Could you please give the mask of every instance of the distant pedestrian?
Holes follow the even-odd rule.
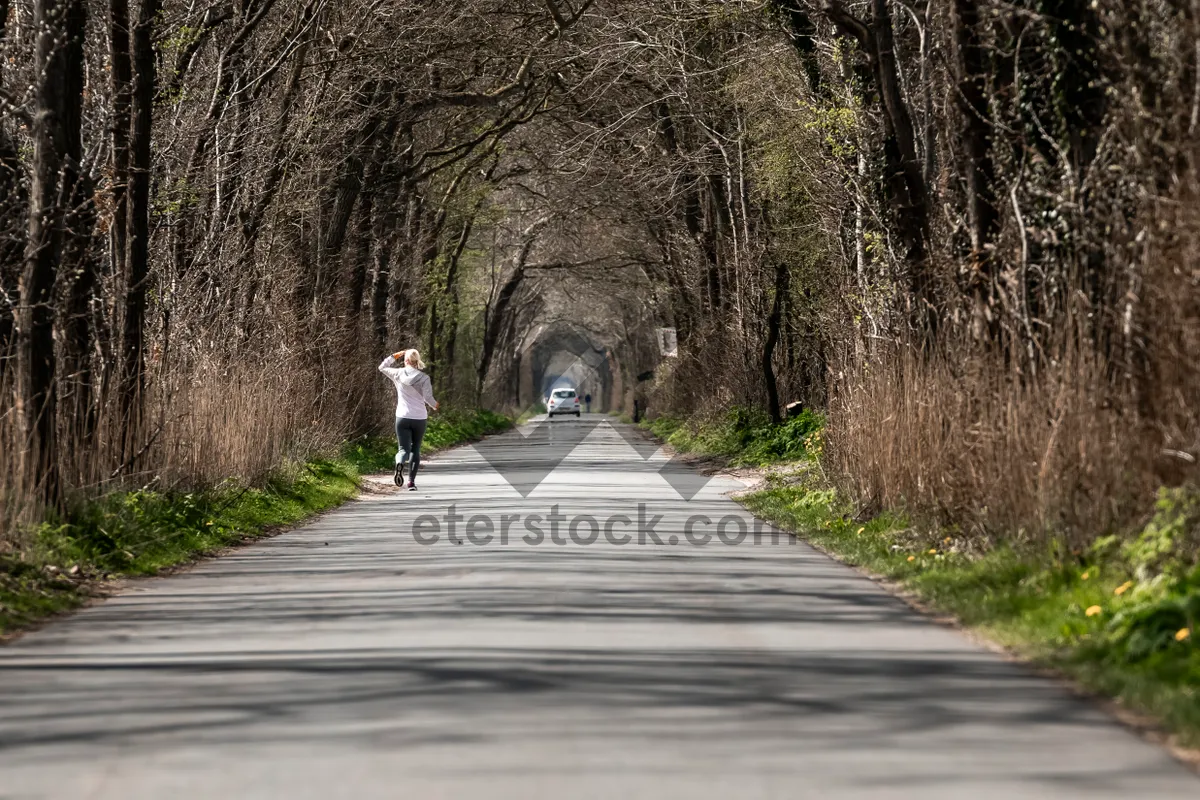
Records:
[[[590,413],[590,407],[592,399],[590,393],[585,395],[584,399],[585,403],[587,413]]]
[[[384,359],[377,369],[394,382],[397,392],[397,402],[395,427],[399,448],[395,458],[394,479],[397,486],[403,485],[405,466],[411,460],[407,486],[410,491],[416,491],[415,479],[420,463],[420,450],[428,419],[427,406],[437,411],[438,403],[433,397],[430,377],[423,370],[425,366],[418,351],[412,349],[395,353]]]

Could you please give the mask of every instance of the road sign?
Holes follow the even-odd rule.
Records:
[[[657,328],[657,334],[661,356],[666,357],[678,357],[676,328]]]

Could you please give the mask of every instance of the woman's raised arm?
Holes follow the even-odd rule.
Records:
[[[405,354],[404,350],[390,355],[381,362],[378,368],[380,372],[391,377],[392,373],[400,371],[395,365],[402,362]]]

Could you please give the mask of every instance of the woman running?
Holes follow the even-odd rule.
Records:
[[[399,446],[395,461],[394,480],[397,486],[403,486],[405,465],[411,460],[407,486],[410,491],[416,491],[415,479],[420,463],[420,448],[426,428],[428,415],[426,406],[437,411],[438,403],[433,397],[431,381],[428,375],[422,371],[425,366],[418,351],[412,349],[389,355],[379,366],[379,371],[394,382],[398,395],[395,428]]]

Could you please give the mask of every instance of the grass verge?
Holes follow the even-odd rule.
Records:
[[[0,555],[0,636],[10,634],[46,618],[78,607],[115,578],[152,575],[261,536],[279,527],[295,524],[357,496],[361,475],[390,470],[396,447],[394,438],[368,437],[347,443],[336,456],[327,456],[283,466],[261,486],[246,486],[233,481],[195,492],[162,492],[149,489],[111,493],[77,505],[60,519],[50,520],[29,533],[24,549]],[[510,427],[508,418],[487,411],[469,412],[451,411],[431,418],[423,448],[430,453]]]
[[[779,424],[773,424],[764,412],[735,407],[723,418],[703,420],[682,420],[676,417],[662,416],[641,423],[642,427],[668,443],[678,452],[724,457],[734,466],[763,466],[807,458],[819,449],[824,419],[820,414],[807,410]]]
[[[831,486],[820,467],[821,426],[795,420],[774,427],[737,410],[724,419],[695,424],[660,418],[644,425],[678,449],[727,457],[732,465],[777,466],[767,474],[767,488],[739,498],[752,513],[800,536],[845,562],[889,580],[933,611],[954,616],[960,623],[1038,665],[1055,670],[1095,693],[1118,699],[1124,707],[1154,719],[1184,748],[1200,748],[1200,574],[1194,538],[1200,529],[1200,491],[1163,488],[1150,520],[1142,530],[1097,538],[1088,550],[1071,552],[1058,545],[1021,548],[1003,545],[986,548],[952,530],[915,525],[904,515],[893,511],[866,517]]]

